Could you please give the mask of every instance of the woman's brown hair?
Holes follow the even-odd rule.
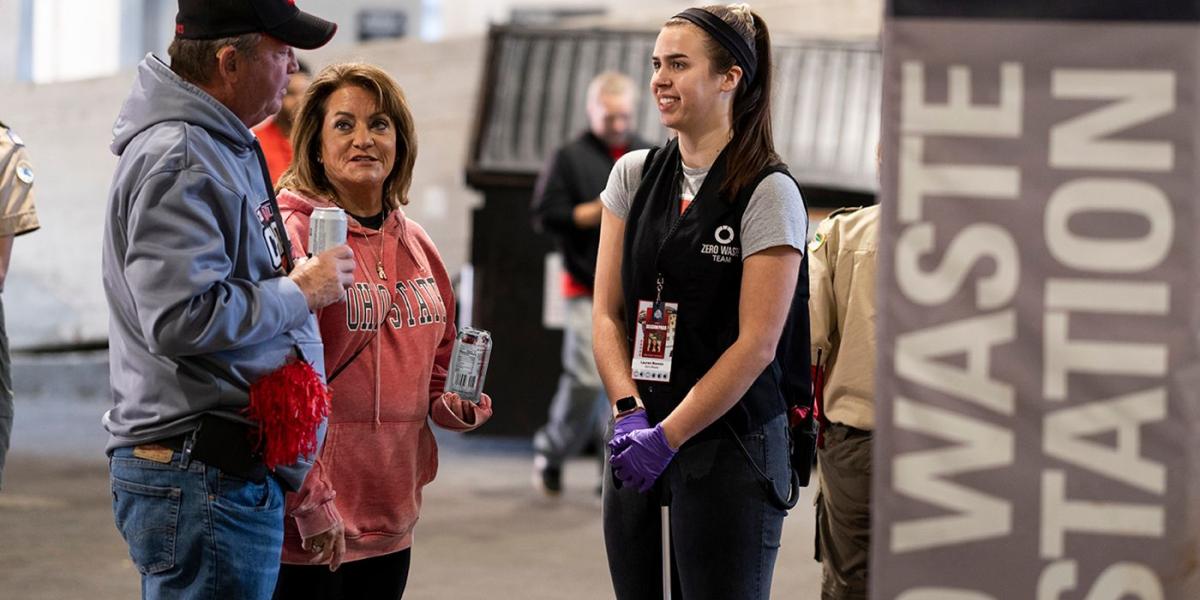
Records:
[[[756,70],[754,81],[748,81],[744,72],[734,97],[731,122],[733,135],[727,148],[726,178],[721,187],[722,194],[731,201],[766,167],[780,163],[781,159],[774,150],[770,101],[771,96],[772,63],[770,51],[770,36],[765,21],[745,4],[709,5],[702,8],[731,26],[755,52]],[[704,32],[706,49],[715,73],[724,73],[737,64],[734,56],[711,36]],[[673,18],[664,23],[665,27],[691,24],[686,19]]]
[[[337,90],[348,85],[357,86],[374,95],[382,112],[392,120],[397,133],[397,158],[383,185],[382,206],[389,211],[408,203],[408,194],[417,152],[417,145],[412,115],[400,86],[383,69],[364,63],[342,63],[328,66],[318,73],[307,90],[296,116],[290,140],[294,151],[294,159],[279,181],[277,187],[293,189],[302,193],[336,200],[336,193],[320,162],[321,136],[325,119],[327,100]]]

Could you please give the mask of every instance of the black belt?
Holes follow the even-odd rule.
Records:
[[[262,461],[261,453],[255,450],[258,437],[257,429],[250,426],[214,416],[205,415],[200,418],[198,426],[191,432],[156,441],[160,445],[185,454],[189,460],[196,460],[217,468],[230,475],[258,483],[265,481],[269,471]]]

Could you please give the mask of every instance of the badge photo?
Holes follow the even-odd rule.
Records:
[[[631,369],[634,380],[661,382],[667,382],[670,378],[676,323],[677,303],[667,303],[644,300],[639,302]]]
[[[641,323],[642,335],[642,357],[661,359],[665,357],[666,335],[668,329],[663,306],[659,305],[648,309],[646,319]]]

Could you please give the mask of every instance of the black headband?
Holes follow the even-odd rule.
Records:
[[[705,31],[734,57],[735,61],[742,69],[748,83],[753,82],[756,72],[755,52],[738,32],[723,19],[705,10],[698,8],[690,8],[678,14],[674,18],[683,19],[699,27]]]

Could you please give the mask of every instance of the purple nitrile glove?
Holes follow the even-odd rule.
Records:
[[[677,452],[669,447],[661,422],[653,428],[639,429],[612,440],[610,446],[623,449],[613,454],[610,459],[614,475],[623,483],[634,486],[642,493],[647,492],[665,469]]]
[[[610,457],[618,453],[628,445],[629,439],[627,434],[637,430],[650,428],[646,411],[642,409],[618,419],[613,424],[613,434],[608,443]],[[619,490],[622,486],[622,481],[613,472],[613,485]]]
[[[615,421],[613,427],[613,434],[609,442],[611,453],[617,452],[619,448],[613,446],[612,442],[621,437],[635,430],[650,428],[646,411],[644,410],[636,410],[638,411],[620,418]]]

